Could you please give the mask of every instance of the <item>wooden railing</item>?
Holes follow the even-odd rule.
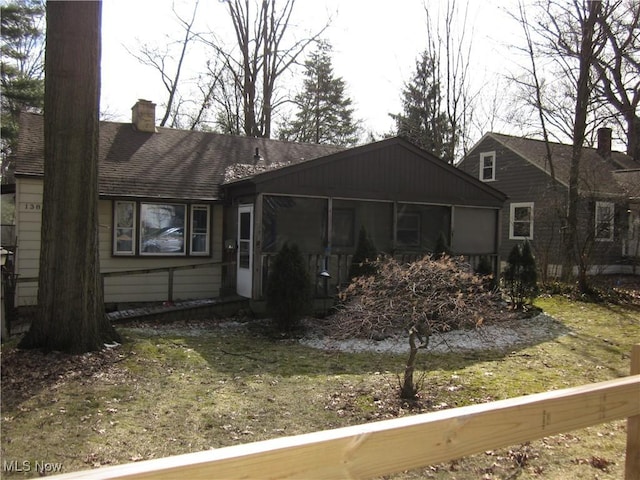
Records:
[[[349,281],[349,272],[353,255],[344,253],[340,254],[332,253],[327,257],[322,253],[303,253],[306,263],[307,270],[315,282],[315,297],[331,296],[336,293],[336,289]],[[475,270],[483,257],[488,258],[493,272],[498,272],[498,254],[460,254]],[[263,253],[261,259],[261,267],[262,275],[260,296],[265,292],[272,263],[276,255],[275,253]],[[401,263],[414,261],[423,257],[426,253],[397,253],[393,256]],[[326,268],[331,277],[327,281],[318,274]]]
[[[307,479],[370,478],[448,461],[477,453],[615,420],[627,418],[626,480],[640,479],[640,344],[632,350],[632,375],[624,378],[499,401],[297,436],[288,437],[88,471],[77,472],[55,477],[61,479],[218,479],[302,478]]]

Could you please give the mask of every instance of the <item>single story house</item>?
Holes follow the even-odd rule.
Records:
[[[285,241],[295,242],[308,259],[311,275],[323,272],[325,294],[344,280],[360,227],[364,225],[379,250],[395,255],[416,255],[432,251],[439,235],[443,234],[453,251],[474,260],[484,255],[496,260],[499,249],[500,210],[507,196],[497,190],[398,137],[346,150],[335,146],[292,143],[272,140],[155,127],[155,104],[140,100],[133,108],[133,123],[100,122],[99,162],[99,235],[101,271],[104,278],[105,300],[108,304],[208,298],[236,294],[255,300],[261,299],[270,259]],[[34,305],[37,297],[43,179],[43,118],[27,113],[22,116],[16,163],[17,306]]]
[[[500,257],[505,260],[514,245],[526,240],[532,245],[539,266],[546,265],[543,273],[552,277],[560,275],[563,257],[563,235],[565,230],[572,146],[553,142],[547,145],[544,141],[488,132],[472,148],[457,167],[505,193],[509,199],[502,212]],[[589,273],[636,273],[640,260],[640,160],[612,150],[612,129],[603,128],[598,131],[598,144],[596,148],[583,148],[580,166],[579,187],[580,204],[578,241],[583,261],[588,264]]]

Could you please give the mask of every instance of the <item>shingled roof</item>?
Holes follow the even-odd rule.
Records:
[[[262,168],[291,164],[324,156],[342,149],[335,146],[296,143],[260,138],[243,137],[205,132],[158,128],[156,133],[146,133],[135,130],[131,123],[100,122],[99,169],[99,191],[102,196],[174,199],[219,200],[219,188],[234,165],[253,165],[256,148],[261,158]],[[43,119],[41,115],[25,113],[21,117],[18,149],[15,156],[16,166],[16,176],[42,176],[44,171],[44,144]],[[255,173],[251,167],[247,174]]]
[[[608,195],[629,195],[629,189],[630,185],[622,183],[619,179],[628,179],[630,175],[615,175],[614,172],[622,172],[639,169],[640,164],[631,157],[621,152],[611,151],[609,156],[604,157],[598,153],[597,149],[584,147],[581,162],[581,187],[586,191]],[[550,168],[547,158],[545,141],[512,136],[496,133],[488,133],[489,136],[530,162],[550,174]],[[557,180],[566,185],[569,185],[569,176],[572,153],[572,145],[550,142],[555,176]]]

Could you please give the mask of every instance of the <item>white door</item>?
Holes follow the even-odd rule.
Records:
[[[237,264],[237,282],[236,289],[238,295],[249,298],[252,298],[252,281],[253,259],[253,205],[240,205],[238,211],[238,235]]]

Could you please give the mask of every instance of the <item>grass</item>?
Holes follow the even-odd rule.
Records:
[[[117,349],[76,357],[18,351],[5,344],[2,355],[2,478],[37,477],[36,471],[16,472],[12,462],[34,466],[36,462],[61,463],[65,472],[173,455],[460,406],[611,379],[628,374],[630,348],[640,340],[640,311],[635,307],[581,303],[559,296],[538,299],[537,305],[561,322],[568,333],[543,343],[517,347],[512,350],[420,355],[421,401],[412,406],[397,400],[398,374],[403,371],[405,356],[365,353],[351,354],[313,350],[290,340],[273,339],[257,331],[224,330],[211,323],[195,325],[190,333],[176,329],[120,328],[126,342]],[[615,479],[623,477],[626,429],[624,420],[559,435],[397,475],[392,478],[474,479],[583,478]]]

